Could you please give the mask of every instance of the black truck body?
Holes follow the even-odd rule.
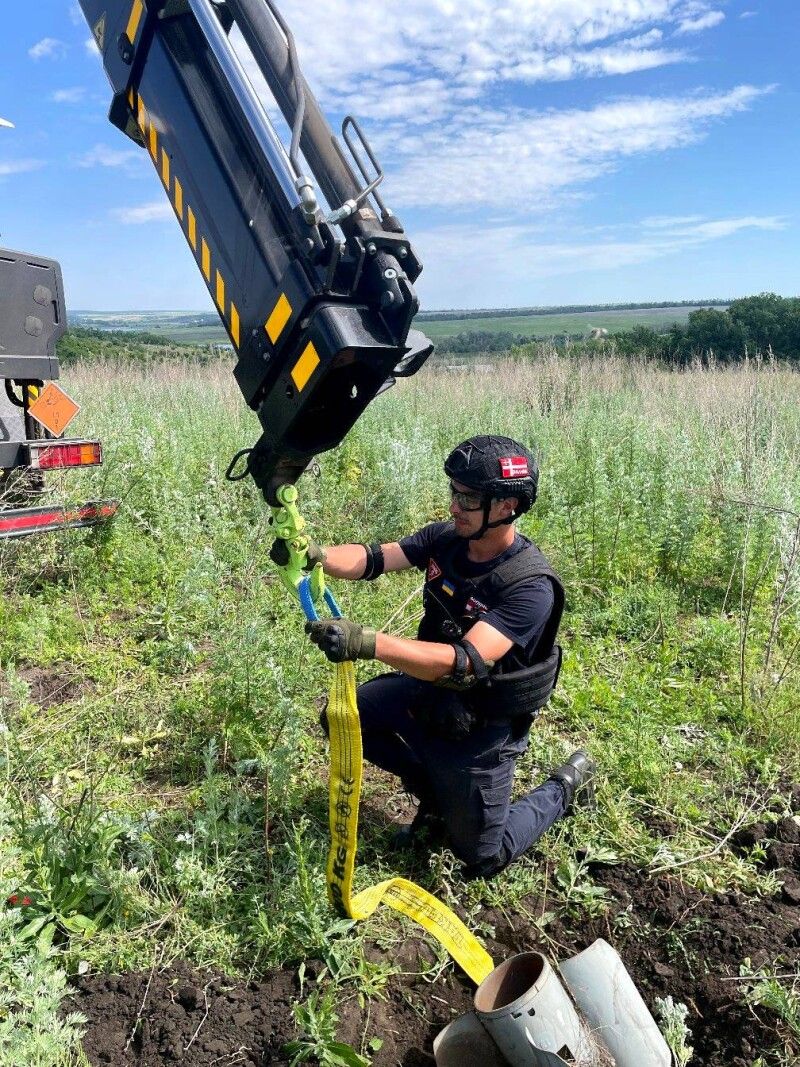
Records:
[[[66,312],[61,271],[58,262],[30,254],[0,249],[0,539],[15,537],[51,530],[92,525],[108,518],[117,510],[115,501],[85,503],[75,507],[42,504],[45,471],[76,466],[94,465],[103,460],[99,442],[65,440],[47,431],[28,411],[45,383],[57,380],[60,374],[55,345],[66,329]]]

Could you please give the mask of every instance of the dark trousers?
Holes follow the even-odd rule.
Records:
[[[448,739],[433,731],[423,711],[427,701],[459,700],[458,695],[402,674],[386,674],[358,686],[357,697],[365,759],[400,777],[406,788],[443,820],[450,847],[473,874],[486,875],[496,872],[525,852],[566,811],[566,795],[561,782],[551,778],[515,802],[510,802],[516,759],[527,749],[528,733],[516,737],[510,722],[482,725],[457,741]]]

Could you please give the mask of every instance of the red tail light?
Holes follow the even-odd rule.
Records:
[[[102,448],[99,441],[69,441],[65,442],[29,442],[30,468],[44,470],[89,466],[102,464]]]

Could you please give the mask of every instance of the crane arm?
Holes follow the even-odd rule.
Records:
[[[401,224],[380,198],[381,170],[356,121],[348,116],[341,129],[347,151],[334,135],[300,70],[292,34],[272,0],[79,0],[97,43],[113,93],[109,119],[149,154],[237,354],[234,374],[247,403],[257,413],[263,433],[248,457],[248,468],[270,504],[276,505],[278,487],[295,482],[315,454],[337,446],[374,398],[400,376],[414,374],[433,351],[429,339],[411,327],[419,302],[413,287],[422,267]],[[287,152],[239,57],[246,48],[293,133]],[[237,49],[230,39],[234,29],[242,36]]]

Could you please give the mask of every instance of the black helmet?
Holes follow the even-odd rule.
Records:
[[[529,449],[508,437],[492,435],[484,435],[471,438],[457,446],[445,460],[444,472],[452,479],[491,498],[517,497],[519,502],[517,513],[521,514],[529,510],[537,496],[539,472],[535,457]]]

